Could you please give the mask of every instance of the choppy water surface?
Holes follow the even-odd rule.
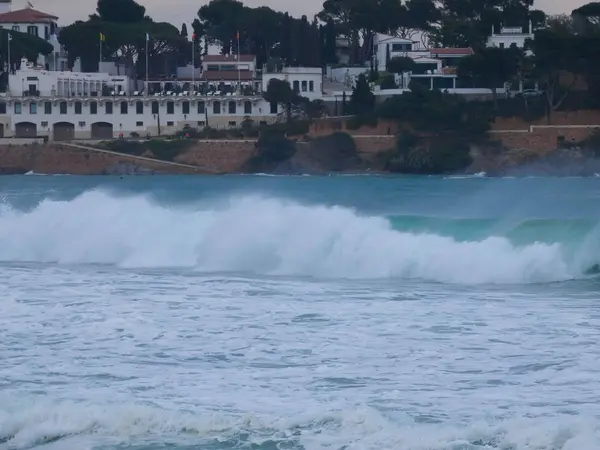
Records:
[[[483,179],[351,177],[115,177],[5,177],[0,179],[0,449],[59,450],[241,449],[588,450],[600,449],[600,294],[600,179]]]

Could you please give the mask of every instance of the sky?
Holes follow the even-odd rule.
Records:
[[[154,20],[171,22],[179,28],[183,22],[190,23],[196,15],[200,6],[209,0],[136,0],[147,8],[147,12]],[[35,9],[58,16],[60,25],[65,26],[78,19],[86,19],[88,15],[95,11],[97,0],[30,0]],[[243,3],[251,7],[266,6],[282,11],[286,10],[296,17],[305,14],[310,18],[319,11],[323,0],[243,0]],[[591,1],[589,0],[536,0],[535,7],[543,10],[548,14],[570,13],[573,9]],[[27,0],[13,0],[13,10],[25,7]]]

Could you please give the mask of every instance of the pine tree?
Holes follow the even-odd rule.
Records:
[[[281,30],[282,34],[281,39],[281,53],[280,57],[289,65],[293,65],[293,54],[291,38],[292,26],[292,21],[288,13],[285,13],[282,20],[282,25]]]
[[[337,63],[337,58],[336,51],[337,47],[336,43],[337,35],[334,23],[332,19],[328,19],[324,27],[324,55],[323,60],[328,64],[333,64]]]
[[[188,36],[187,25],[184,23],[183,22],[181,29],[181,33],[180,31],[181,36],[187,38]]]
[[[368,81],[364,74],[360,74],[356,82],[350,101],[349,109],[351,114],[358,115],[370,114],[373,110],[375,105],[375,97],[370,88]]]

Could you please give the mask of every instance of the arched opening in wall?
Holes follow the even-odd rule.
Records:
[[[53,125],[53,141],[62,141],[73,140],[75,136],[75,126],[73,123],[65,122],[58,122]]]
[[[37,126],[35,123],[27,122],[20,122],[15,125],[15,137],[20,138],[30,138],[37,137]]]
[[[112,139],[114,131],[113,130],[113,126],[111,123],[103,122],[99,122],[91,124],[91,139]]]

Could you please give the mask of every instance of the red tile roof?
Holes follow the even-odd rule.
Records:
[[[46,23],[58,20],[58,17],[48,14],[39,11],[31,8],[23,9],[12,11],[6,13],[0,14],[0,23]]]
[[[201,80],[208,81],[238,81],[238,71],[204,71],[201,76]],[[248,81],[253,79],[253,72],[248,70],[240,70],[239,73],[239,79],[243,81]]]
[[[238,55],[206,55],[202,58],[204,62],[238,62]],[[255,61],[255,55],[245,55],[241,54],[239,57],[239,62],[251,62]]]
[[[432,55],[448,56],[457,55],[474,55],[472,48],[430,48],[429,50]]]

